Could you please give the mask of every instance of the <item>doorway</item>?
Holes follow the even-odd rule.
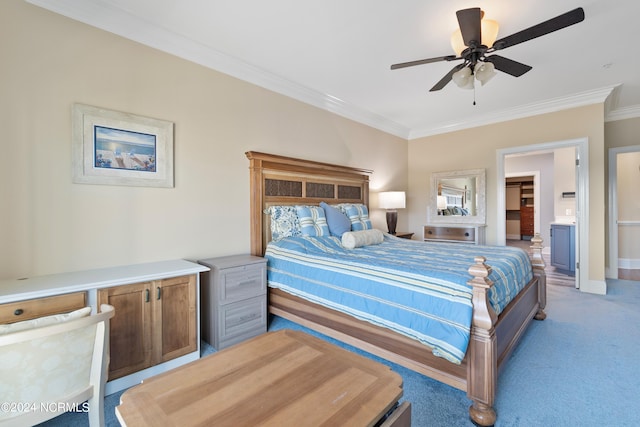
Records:
[[[637,184],[640,178],[640,146],[609,148],[609,260],[609,266],[607,270],[607,277],[613,279],[640,280],[640,252],[636,243],[640,237],[640,212],[633,206],[637,206]]]
[[[587,243],[589,238],[588,191],[588,168],[589,164],[588,153],[588,142],[587,138],[546,143],[497,150],[497,244],[506,244],[506,211],[505,200],[506,196],[505,179],[505,157],[516,154],[520,155],[552,151],[557,149],[571,147],[575,149],[576,161],[575,216],[575,258],[576,262],[575,285],[583,291],[602,294],[606,293],[606,289],[591,289],[590,283],[588,279],[589,264]],[[547,240],[545,246],[549,246],[549,240]],[[540,232],[540,228],[535,231]]]

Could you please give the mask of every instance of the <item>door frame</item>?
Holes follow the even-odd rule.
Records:
[[[609,175],[608,180],[609,207],[608,212],[608,237],[609,245],[608,249],[609,257],[608,267],[606,270],[606,277],[612,279],[618,279],[618,270],[619,266],[618,259],[618,214],[617,181],[617,158],[618,154],[634,152],[640,152],[640,145],[609,148],[608,155],[608,171]]]
[[[588,137],[574,139],[500,149],[496,151],[497,163],[497,226],[496,241],[498,245],[506,245],[506,239],[505,183],[505,156],[512,154],[520,154],[530,152],[554,150],[554,149],[572,147],[576,148],[576,157],[581,160],[576,170],[576,240],[577,244],[576,251],[576,285],[582,291],[597,293],[606,293],[606,282],[605,289],[592,289],[589,285],[589,250],[588,246],[589,238],[589,155]]]

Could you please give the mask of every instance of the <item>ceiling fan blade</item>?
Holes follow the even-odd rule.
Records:
[[[496,69],[511,75],[515,77],[519,77],[532,69],[532,67],[528,65],[503,57],[499,55],[492,55],[486,57],[484,61],[493,63]]]
[[[414,66],[443,61],[450,61],[458,58],[454,55],[450,55],[446,56],[413,61],[395,64],[391,65],[391,70],[392,70]]]
[[[458,64],[452,69],[437,83],[430,89],[430,92],[437,91],[443,89],[452,79],[453,74],[464,67],[465,63],[461,64]]]
[[[464,44],[469,47],[473,41],[477,45],[481,45],[481,20],[483,13],[480,8],[471,8],[457,11],[456,13]]]
[[[577,8],[568,12],[516,33],[498,40],[494,43],[493,48],[494,50],[504,49],[521,43],[550,33],[584,21],[585,16],[583,8]]]

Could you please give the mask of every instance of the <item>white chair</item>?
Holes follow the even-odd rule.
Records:
[[[90,427],[104,426],[104,393],[109,361],[109,319],[115,314],[111,305],[101,305],[101,313],[89,316],[90,307],[66,314],[35,319],[10,325],[0,325],[0,406],[0,426],[16,426],[35,425],[71,410],[88,412]]]

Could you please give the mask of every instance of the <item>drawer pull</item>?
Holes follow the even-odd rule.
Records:
[[[429,234],[433,234],[433,233],[430,229],[427,233]]]
[[[24,313],[23,309],[19,309],[21,308],[14,310],[14,315],[18,316],[23,314]]]
[[[248,280],[241,282],[238,283],[238,286],[243,286],[250,285],[255,283],[255,280],[251,279],[249,280]]]
[[[157,294],[156,299],[159,300],[161,299],[161,288],[159,287],[157,287]]]
[[[145,289],[145,301],[147,304],[150,300],[150,293],[149,289]]]
[[[470,233],[469,235],[469,232],[465,232],[465,237],[469,237]]]

